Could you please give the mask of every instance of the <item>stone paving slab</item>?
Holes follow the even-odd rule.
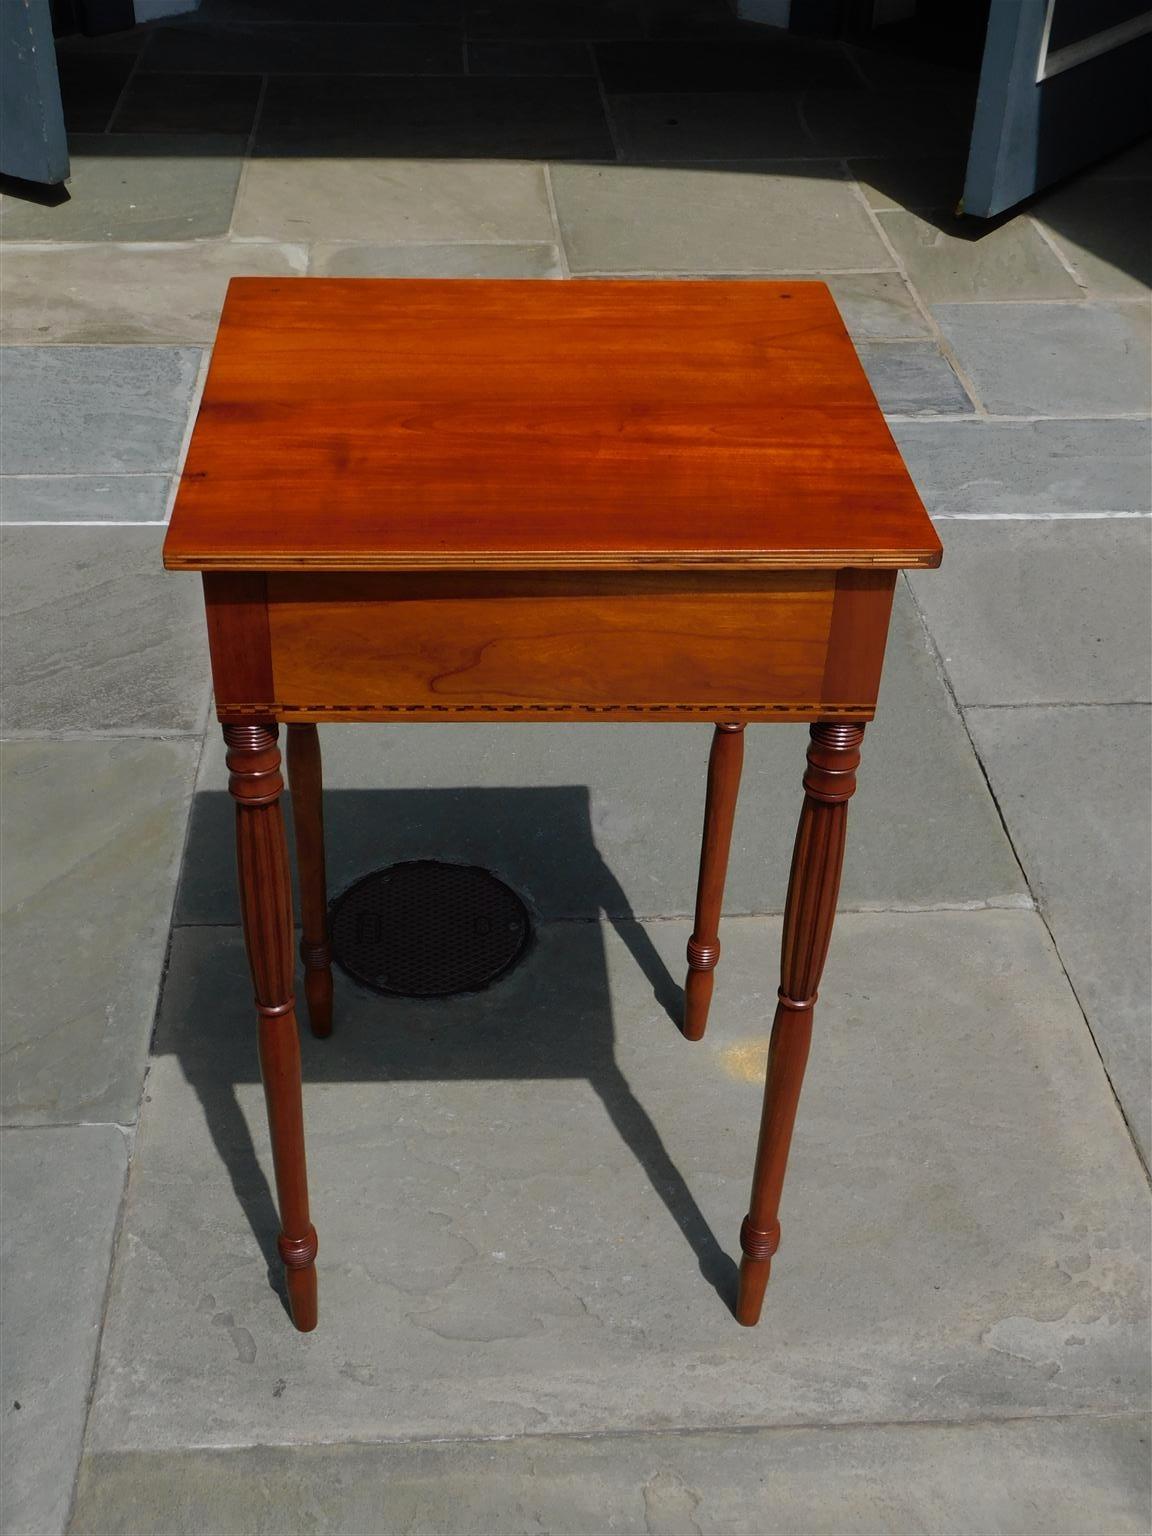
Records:
[[[730,919],[708,1037],[697,1047],[682,1040],[657,997],[680,972],[689,923],[544,925],[525,963],[490,991],[441,1003],[379,998],[338,982],[336,1034],[304,1043],[310,1177],[320,1245],[320,1329],[295,1335],[268,1278],[275,1233],[249,983],[236,930],[179,930],[175,940],[112,1286],[88,1441],[94,1452],[406,1438],[984,1418],[1145,1409],[1149,1189],[1082,1017],[1038,914],[987,912],[843,915],[831,953],[782,1213],[784,1237],[761,1328],[742,1330],[730,1315],[737,1231],[745,1209],[775,981],[778,922]]]
[[[195,732],[203,729],[210,684],[201,587],[194,577],[166,573],[161,566],[162,527],[6,527],[0,535],[0,674],[3,680],[2,730],[48,736],[67,731],[140,731]]]
[[[934,305],[934,313],[989,413],[1071,416],[1147,413],[1152,407],[1152,344],[1146,314],[1140,306],[1094,303],[1075,304],[967,303]]]
[[[594,74],[593,58],[588,43],[574,39],[485,39],[469,38],[467,44],[467,68],[470,75],[527,76],[590,76]]]
[[[1074,279],[1031,222],[1021,217],[989,227],[942,212],[923,215],[895,209],[877,214],[882,228],[903,263],[910,280],[926,302],[937,303],[973,300],[1079,299],[1082,293]]]
[[[200,742],[123,739],[6,742],[0,746],[2,770],[4,1038],[3,1123],[27,1125],[83,1121],[135,1122],[143,1080]]]
[[[0,388],[4,393],[4,409],[0,427],[0,447],[5,475],[173,471],[177,466],[202,356],[198,348],[124,347],[18,347],[0,349]]]
[[[98,1455],[83,1463],[72,1536],[203,1536],[274,1536],[305,1523],[314,1536],[361,1536],[370,1531],[404,1531],[410,1536],[583,1536],[608,1529],[623,1536],[752,1536],[767,1532],[803,1532],[805,1536],[973,1536],[1081,1536],[1094,1529],[1118,1536],[1145,1536],[1148,1523],[1148,1421],[1137,1418],[1082,1418],[950,1427],[816,1429],[588,1438],[535,1435],[509,1442],[307,1447]]]
[[[305,91],[294,76],[271,77],[268,84],[255,139],[258,156],[413,157],[549,159],[554,158],[607,159],[615,154],[596,81],[578,78],[410,77],[329,75],[310,77]]]
[[[609,94],[694,91],[737,92],[824,92],[840,86],[861,101],[868,99],[857,74],[841,49],[822,41],[783,36],[764,29],[747,28],[737,36],[709,38],[704,37],[603,43],[596,48],[598,70]]]
[[[931,329],[904,279],[896,270],[822,275],[814,272],[773,274],[772,280],[785,283],[822,281],[829,287],[849,333],[858,341],[881,340],[886,341],[923,339],[931,335]]]
[[[52,207],[7,196],[0,198],[0,235],[8,241],[151,241],[196,239],[227,234],[247,139],[226,135],[76,135],[70,139],[71,172],[68,201]]]
[[[54,37],[54,47],[58,57],[95,58],[104,53],[138,54],[148,42],[150,29],[139,25],[130,29],[91,37],[86,37],[78,32]],[[224,4],[229,4],[231,0],[220,0]]]
[[[762,28],[750,27],[739,18],[727,0],[659,0],[647,8],[647,34],[653,38],[680,38],[729,36],[762,39],[767,35]],[[835,43],[825,47],[838,48]]]
[[[515,39],[594,38],[608,39],[641,37],[645,34],[646,8],[642,0],[582,0],[579,6],[539,3],[534,0],[464,0],[465,20],[469,38]]]
[[[1115,1090],[1147,1162],[1152,1163],[1152,1042],[1149,1012],[1152,985],[1147,916],[1152,907],[1148,852],[1152,844],[1152,769],[1149,762],[1149,733],[1152,714],[1146,706],[1093,708],[976,709],[968,712],[969,723],[1011,834],[1088,1019]]]
[[[249,134],[254,125],[262,88],[262,80],[259,74],[210,75],[172,72],[151,74],[136,72],[118,105],[114,121],[115,133],[210,133]]]
[[[321,242],[312,247],[310,273],[319,276],[455,278],[559,278],[564,275],[557,246],[550,244],[479,244],[451,243],[418,245],[334,244]]]
[[[631,166],[555,165],[552,180],[561,229],[572,272],[644,272],[738,274],[744,272],[822,272],[845,268],[883,269],[893,262],[840,169],[822,162],[750,161],[738,165],[691,169]]]
[[[923,338],[930,334],[929,326],[903,278],[896,272],[878,272],[828,276],[825,280],[832,293],[848,330],[855,339],[880,339],[886,341]],[[788,281],[791,275],[785,274],[779,280]]]
[[[609,97],[608,106],[614,134],[624,159],[636,163],[763,158],[766,150],[777,155],[803,155],[811,151],[811,141],[801,118],[798,98],[787,95],[750,92],[712,92],[646,93]]]
[[[310,22],[284,21],[273,26],[233,23],[214,25],[206,20],[195,26],[161,27],[155,31],[141,58],[142,73],[173,71],[304,76],[322,74],[437,75],[463,73],[462,37],[458,28],[345,23],[337,26],[317,21],[314,11]]]
[[[1152,209],[1145,184],[1137,180],[1122,182],[1095,174],[1078,179],[1043,196],[1036,210],[1038,221],[1056,243],[1082,283],[1095,294],[1124,298],[1146,296],[1152,283]]]
[[[892,432],[931,515],[1046,517],[1054,513],[1152,512],[1152,435],[1148,421],[1108,420],[1046,420],[1023,422],[895,422]],[[942,534],[951,542],[950,526]]]
[[[35,522],[48,523],[79,522],[161,523],[165,521],[173,477],[165,475],[134,473],[103,476],[77,474],[0,477],[0,524]]]
[[[56,62],[66,129],[71,132],[100,133],[104,132],[135,64],[135,54],[131,52],[80,55],[64,53]]]
[[[16,244],[3,252],[4,303],[0,311],[0,340],[25,343],[213,343],[228,280],[233,275],[278,276],[303,275],[309,254],[303,245],[231,241],[142,246],[100,245],[24,248]]]
[[[888,414],[913,415],[953,415],[971,413],[975,410],[971,399],[947,359],[933,342],[902,342],[864,343],[857,350],[881,409]]]
[[[875,210],[917,211],[956,207],[962,192],[965,175],[965,153],[941,154],[930,149],[920,154],[909,154],[906,144],[903,154],[874,156],[860,155],[858,151],[849,151],[848,170],[857,182],[868,206]]]
[[[1147,179],[1152,177],[1152,137],[1147,136],[1135,144],[1102,162],[1095,172],[1101,179]]]
[[[816,90],[805,96],[804,114],[813,142],[813,153],[829,156],[905,156],[911,146],[930,146],[934,155],[963,153],[971,130],[972,107],[968,99],[922,90],[889,97],[849,90]]]
[[[4,1527],[9,1536],[61,1536],[68,1522],[129,1149],[123,1132],[110,1125],[0,1131],[4,1217],[0,1254],[4,1347],[0,1377],[0,1477],[4,1490]]]
[[[1146,518],[1100,520],[951,522],[945,526],[947,557],[940,571],[908,576],[960,704],[1123,703],[1148,700],[1152,686],[1152,615],[1149,608],[1149,573],[1152,556],[1152,526]]]
[[[436,857],[493,867],[546,916],[690,915],[695,895],[710,725],[476,725],[462,724],[323,727],[329,880],[333,893],[373,867],[404,859]],[[878,717],[869,728],[853,807],[841,900],[846,906],[917,907],[1028,903],[1030,898],[961,722],[942,685],[914,606],[903,589],[898,594]],[[750,727],[726,898],[731,912],[782,910],[801,793],[806,726]],[[220,731],[212,728],[202,763],[179,900],[180,922],[208,923],[236,921],[232,819]]]
[[[927,56],[922,50],[911,68],[908,56],[895,49],[875,45],[878,40],[874,37],[857,45],[846,44],[846,51],[861,77],[880,93],[899,96],[931,94],[939,98],[972,104],[978,83],[971,63],[966,69],[957,57]]]
[[[400,25],[422,24],[451,26],[458,24],[460,17],[460,0],[387,0],[387,6],[382,6],[379,0],[325,0],[324,14],[329,23],[342,25],[373,22]],[[277,0],[273,8],[266,0],[200,0],[197,15],[187,18],[187,26],[200,26],[202,22],[261,23],[272,25],[314,22],[317,14],[315,0]]]
[[[464,160],[315,159],[268,159],[249,162],[233,225],[238,235],[278,239],[425,245],[438,242],[552,242],[555,237],[544,171],[540,165],[516,162],[483,163]]]

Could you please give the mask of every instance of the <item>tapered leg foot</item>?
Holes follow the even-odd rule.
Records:
[[[301,942],[300,955],[305,967],[304,985],[306,1006],[311,1032],[316,1038],[325,1038],[331,1035],[333,1026],[333,983],[330,965],[330,950],[327,945],[320,949]]]
[[[317,1323],[316,1270],[317,1238],[309,1216],[302,1099],[300,1047],[293,995],[293,920],[287,849],[280,799],[283,789],[275,725],[248,724],[225,726],[230,792],[235,802],[239,893],[246,948],[256,997],[259,1059],[267,1109],[281,1227],[278,1241],[293,1320],[300,1331],[311,1331]]]
[[[709,759],[705,814],[693,933],[687,944],[688,972],[685,985],[685,1010],[681,1031],[688,1040],[700,1040],[705,1032],[714,985],[714,971],[720,957],[719,926],[744,749],[744,724],[718,724],[715,729]]]
[[[771,1267],[771,1258],[779,1244],[780,1232],[778,1223],[771,1231],[763,1232],[751,1228],[746,1218],[741,1231],[741,1243],[743,1254],[740,1266],[736,1312],[737,1321],[744,1326],[755,1326],[759,1321]]]
[[[290,1312],[294,1326],[300,1332],[310,1332],[316,1328],[318,1320],[318,1292],[315,1259],[318,1246],[315,1230],[311,1229],[304,1239],[294,1243],[282,1234],[278,1243],[280,1254],[285,1266],[285,1280]]]
[[[301,901],[302,935],[300,954],[305,970],[304,990],[310,1027],[314,1037],[330,1036],[333,1023],[333,987],[328,922],[323,818],[322,765],[317,726],[306,723],[287,726],[287,754],[297,855],[297,866]]]
[[[817,991],[831,938],[844,851],[848,801],[855,790],[863,728],[860,724],[820,722],[812,726],[804,784],[806,795],[796,837],[783,930],[780,988],[769,1049],[763,1109],[749,1211],[741,1230],[742,1257],[736,1313],[739,1323],[752,1327],[759,1320],[772,1260],[781,1239],[778,1212],[786,1166],[810,1044]]]
[[[716,957],[707,956],[702,966],[699,953],[694,956],[690,945],[688,953],[689,968],[684,989],[684,1012],[682,1032],[687,1040],[696,1041],[702,1039],[706,1029],[714,987],[714,967],[718,959],[718,945]]]

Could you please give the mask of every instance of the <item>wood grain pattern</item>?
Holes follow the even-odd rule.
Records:
[[[819,572],[761,578],[761,587],[737,581],[738,593],[722,577],[686,585],[666,576],[662,590],[650,591],[606,581],[525,582],[523,592],[480,578],[446,584],[440,578],[273,574],[269,576],[269,619],[277,697],[281,701],[480,709],[643,704],[652,706],[697,705],[714,710],[725,701],[791,703],[820,698],[834,594],[833,581]]]
[[[820,282],[626,281],[537,282],[233,278],[165,547],[170,569],[295,570],[597,567],[601,568],[922,566],[938,564],[941,550],[826,286]]]
[[[260,573],[207,572],[202,576],[214,690],[218,711],[225,711],[232,705],[254,709],[266,716],[273,713],[274,688],[266,599],[266,578]]]
[[[294,957],[291,888],[286,841],[280,799],[283,789],[275,725],[226,725],[224,729],[230,792],[235,802],[238,881],[244,937],[256,998],[259,1056],[269,1122],[281,1228],[278,1240],[293,1321],[299,1331],[311,1331],[317,1324],[316,1236],[309,1214],[301,1086],[300,1052],[293,993]]]
[[[875,704],[879,691],[897,573],[889,571],[866,571],[846,569],[836,575],[834,604],[821,695],[827,706],[849,704],[860,699]]]
[[[718,723],[715,729],[709,757],[705,811],[693,931],[687,943],[688,974],[686,979],[683,1033],[690,1040],[700,1040],[705,1032],[714,985],[714,971],[720,957],[719,926],[744,749],[744,724]]]
[[[742,1258],[736,1314],[739,1322],[752,1327],[759,1319],[772,1258],[780,1241],[778,1209],[803,1078],[810,1047],[814,1006],[832,932],[844,853],[848,801],[854,793],[864,727],[860,724],[820,722],[812,726],[804,781],[805,799],[797,831],[783,928],[780,985],[769,1050],[763,1111],[749,1211],[740,1230]]]

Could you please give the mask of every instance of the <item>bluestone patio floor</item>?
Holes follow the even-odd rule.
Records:
[[[2,199],[4,955],[4,1519],[10,1536],[323,1534],[785,1536],[1147,1536],[1148,1486],[1150,623],[1148,150],[1138,146],[987,228],[955,218],[974,80],[960,69],[738,25],[712,0],[329,0],[205,0],[196,17],[59,46],[74,147],[67,202]],[[729,1310],[756,1128],[805,730],[750,728],[712,1024],[697,1046],[674,1028],[694,889],[708,727],[390,726],[324,731],[331,888],[397,859],[438,857],[492,867],[530,903],[538,937],[523,965],[488,992],[444,1002],[386,1001],[339,980],[335,1035],[303,1046],[322,1326],[295,1335],[269,1272],[277,1224],[231,863],[231,820],[195,579],[162,572],[159,548],[227,277],[238,275],[777,276],[828,280],[946,548],[943,569],[900,581],[879,714],[866,739],[840,907],[782,1212],[783,1239],[760,1328],[741,1331]]]

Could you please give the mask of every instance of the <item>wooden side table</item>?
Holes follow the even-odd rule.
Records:
[[[268,280],[233,279],[163,556],[168,569],[202,571],[218,717],[223,722],[236,815],[241,912],[254,986],[290,1304],[297,1329],[317,1325],[316,1236],[309,1214],[296,1016],[291,888],[282,812],[278,723],[286,723],[300,874],[306,1002],[314,1033],[329,1034],[332,1010],[317,721],[714,721],[695,923],[689,946],[684,1035],[703,1036],[719,953],[718,923],[747,723],[811,721],[811,738],[784,924],[781,974],[749,1213],[742,1227],[738,1321],[756,1323],[780,1232],[777,1210],[839,885],[846,821],[865,724],[874,714],[897,569],[938,565],[942,552],[824,284],[785,282]]]

